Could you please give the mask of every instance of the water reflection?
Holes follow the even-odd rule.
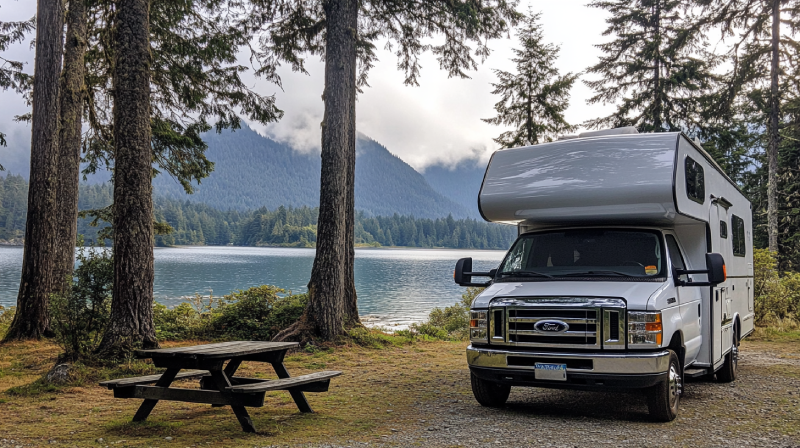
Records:
[[[458,300],[463,289],[452,282],[452,272],[457,258],[473,256],[475,270],[488,270],[497,266],[502,258],[504,251],[430,249],[356,249],[355,279],[359,300],[359,312],[371,322],[383,325],[403,325],[424,319],[432,308],[451,305]],[[262,284],[273,284],[291,291],[304,292],[310,275],[315,250],[309,249],[230,247],[155,248],[155,278],[154,293],[157,300],[170,306],[180,303],[182,298],[197,293],[206,295],[212,290],[214,295],[224,295],[234,290]],[[15,304],[22,259],[22,247],[0,247],[0,305],[7,306]]]

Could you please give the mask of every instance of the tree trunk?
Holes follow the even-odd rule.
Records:
[[[356,81],[356,43],[358,0],[331,0],[324,3],[326,18],[326,52],[324,101],[325,111],[322,132],[322,154],[320,205],[317,235],[317,249],[309,285],[309,303],[307,313],[308,322],[316,333],[324,339],[330,340],[343,332],[346,315],[345,295],[352,280],[347,261],[352,250],[352,236],[348,238],[348,221],[352,208],[350,190],[354,187],[351,178],[354,171],[355,145],[354,137]]]
[[[56,197],[57,226],[55,252],[56,256],[55,274],[56,288],[63,290],[67,287],[74,267],[78,209],[78,191],[80,172],[81,130],[83,107],[85,65],[84,58],[86,49],[87,17],[85,0],[70,0],[67,16],[67,32],[64,55],[64,68],[62,72],[59,96],[61,123],[59,134],[58,182]]]
[[[344,280],[344,320],[346,325],[351,326],[360,324],[360,321],[357,304],[357,295],[354,280],[354,259],[355,253],[354,248],[355,244],[354,240],[355,208],[354,200],[355,196],[354,185],[355,187],[355,174],[356,154],[355,145],[357,137],[355,118],[355,101],[354,99],[350,113],[352,117],[348,132],[351,143],[348,147],[347,152],[347,196],[345,233],[347,241]]]
[[[58,129],[59,125],[58,94],[63,42],[63,13],[61,0],[38,0],[36,24],[37,28],[34,73],[30,179],[26,228],[24,243],[23,264],[15,316],[4,340],[38,339],[49,331],[49,295],[54,291],[54,250],[56,227],[55,207],[57,178],[56,163],[58,152]]]
[[[153,322],[153,211],[151,177],[152,171],[150,108],[150,87],[149,4],[148,0],[119,0],[114,44],[116,49],[113,79],[113,109],[115,164],[114,177],[114,281],[110,320],[99,349],[101,356],[107,359],[117,359],[138,345],[147,348],[157,346]]]
[[[662,114],[662,95],[660,83],[660,46],[661,42],[660,35],[660,0],[656,0],[655,4],[654,21],[654,41],[656,46],[654,64],[654,97],[655,103],[653,109],[653,132],[660,132],[662,127],[661,112]]]
[[[538,143],[538,136],[534,141],[533,130],[533,122],[532,99],[532,80],[529,72],[527,79],[527,89],[526,96],[527,94],[526,115],[527,145],[533,145]],[[533,70],[530,67],[529,70]]]
[[[769,141],[768,146],[768,229],[769,251],[778,252],[778,201],[777,194],[778,172],[779,118],[779,62],[780,40],[780,0],[773,0],[772,14],[771,47],[772,57],[770,75],[771,79],[770,98],[770,106],[768,130]]]

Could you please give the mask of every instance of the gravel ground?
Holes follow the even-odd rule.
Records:
[[[789,354],[750,349],[742,354],[738,379],[734,383],[724,384],[703,380],[689,380],[685,387],[679,416],[674,422],[662,424],[649,421],[645,396],[636,393],[614,394],[610,393],[524,388],[513,388],[507,406],[503,409],[482,408],[470,396],[463,399],[442,399],[419,406],[419,428],[408,430],[399,427],[389,434],[380,435],[374,442],[350,442],[343,445],[323,445],[319,447],[362,446],[402,447],[410,446],[433,447],[523,446],[542,447],[753,447],[800,448],[800,354]],[[441,390],[442,396],[447,396],[447,390]]]
[[[419,388],[430,392],[430,399],[417,404],[411,425],[383,430],[369,442],[338,440],[329,445],[313,445],[319,448],[374,446],[385,447],[525,447],[529,446],[542,447],[755,447],[800,448],[800,349],[792,346],[782,352],[757,344],[743,350],[738,379],[732,384],[723,384],[702,380],[689,380],[682,395],[680,416],[672,423],[662,424],[649,421],[645,397],[636,393],[610,393],[524,388],[513,388],[507,406],[502,409],[483,408],[474,401],[469,390],[467,368],[452,373],[456,379],[433,379]],[[16,448],[34,446],[3,438],[0,433],[0,448]],[[169,439],[162,446],[179,445]],[[108,442],[96,443],[102,447]]]

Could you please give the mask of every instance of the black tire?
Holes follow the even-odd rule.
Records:
[[[489,407],[502,407],[506,402],[510,393],[511,386],[496,383],[482,379],[471,373],[471,384],[474,397],[482,406]]]
[[[731,349],[728,354],[726,354],[724,363],[721,369],[716,372],[717,381],[723,383],[729,383],[735,381],[738,367],[739,349],[739,344],[738,329],[735,325],[732,332],[733,334],[733,339]]]
[[[673,420],[677,417],[679,406],[680,396],[682,392],[683,383],[682,370],[678,356],[674,351],[670,350],[670,357],[667,380],[651,388],[647,392],[649,414],[655,421],[662,422],[669,422]]]

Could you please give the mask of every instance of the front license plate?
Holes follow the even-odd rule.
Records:
[[[543,380],[566,381],[567,378],[566,373],[566,364],[535,363],[535,368],[534,375],[536,380]]]

